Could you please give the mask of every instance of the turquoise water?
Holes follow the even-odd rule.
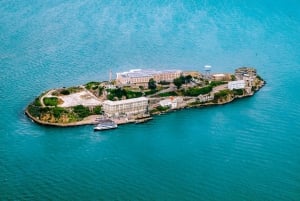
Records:
[[[0,143],[0,200],[231,200],[300,200],[300,115],[299,111],[300,63],[300,3],[296,1],[216,1],[139,1],[98,1],[94,0],[52,1],[5,1],[0,1],[0,106],[1,110]],[[26,105],[42,92],[52,88],[82,84],[92,80],[107,80],[110,69],[115,72],[136,68],[202,70],[205,64],[211,64],[213,72],[231,72],[238,66],[255,66],[260,74],[269,83],[253,97],[240,100],[224,106],[185,110],[155,117],[154,121],[144,124],[122,126],[118,129],[102,133],[93,131],[91,126],[68,128],[44,127],[31,122],[23,113]]]

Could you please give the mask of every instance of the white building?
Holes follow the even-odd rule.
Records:
[[[143,113],[147,112],[148,104],[148,98],[144,97],[139,97],[141,98],[125,99],[127,100],[113,101],[107,100],[103,102],[103,109],[105,113],[106,114],[110,116],[116,115],[117,116],[120,114],[128,114],[126,115]]]
[[[160,101],[159,104],[164,107],[170,107],[171,109],[175,109],[180,106],[178,105],[183,101],[182,97],[171,97],[167,99],[165,99]]]
[[[173,79],[180,77],[180,76],[182,72],[181,70],[163,70],[159,71],[153,70],[133,69],[127,72],[117,73],[117,77],[116,79],[117,83],[124,84],[133,84],[137,85],[146,86],[151,78],[153,78],[156,82],[165,81],[173,81]]]
[[[214,95],[206,94],[202,95],[204,94],[200,94],[198,97],[200,102],[206,102],[210,101],[214,99]]]
[[[246,84],[245,81],[246,80],[240,80],[236,81],[232,81],[228,82],[228,89],[232,90],[235,89],[244,89]]]

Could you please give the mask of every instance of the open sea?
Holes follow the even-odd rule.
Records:
[[[148,1],[82,0],[0,0],[0,177],[0,200],[150,200],[261,201],[296,201],[300,200],[300,13],[300,2],[296,0],[253,0],[249,1],[219,0],[152,0]],[[184,110],[158,116],[148,123],[135,125],[123,125],[115,130],[104,132],[94,132],[91,126],[64,128],[46,127],[35,124],[24,115],[24,109],[39,94],[51,88],[67,87],[94,81],[108,80],[110,68],[114,73],[136,68],[196,70],[201,72],[206,64],[212,65],[212,73],[233,72],[236,67],[253,66],[268,83],[254,96],[221,106]]]

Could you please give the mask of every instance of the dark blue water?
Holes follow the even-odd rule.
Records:
[[[300,96],[299,92],[300,82],[300,3],[296,1],[229,1],[139,1],[61,1],[5,1],[0,1],[0,171],[0,200],[231,200],[300,200]],[[180,111],[156,117],[150,123],[135,125],[125,125],[116,130],[96,134],[90,126],[71,128],[44,127],[31,122],[23,113],[26,106],[38,95],[44,91],[52,88],[82,84],[94,80],[107,80],[110,69],[115,72],[136,68],[202,70],[205,64],[211,64],[213,73],[230,72],[241,66],[254,66],[268,84],[254,96],[222,106]]]

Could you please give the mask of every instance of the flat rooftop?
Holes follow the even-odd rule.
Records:
[[[117,73],[117,74],[125,78],[126,77],[134,78],[137,77],[151,77],[155,75],[167,73],[172,73],[181,72],[183,71],[175,69],[169,70],[155,70],[139,69],[133,69],[127,72],[125,72]]]
[[[107,100],[102,103],[104,104],[113,105],[117,105],[124,104],[133,103],[143,101],[148,101],[148,98],[144,97],[138,97],[140,98],[135,98],[123,100],[115,101]]]

